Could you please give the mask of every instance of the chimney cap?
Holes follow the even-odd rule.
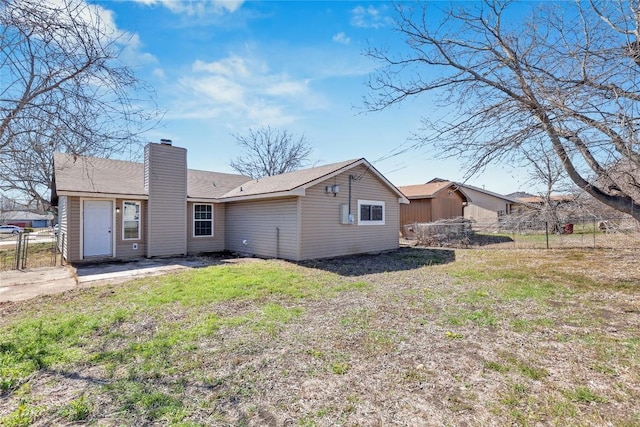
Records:
[[[164,145],[172,145],[172,140],[170,139],[160,139],[160,143]]]

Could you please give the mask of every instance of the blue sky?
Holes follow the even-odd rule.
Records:
[[[296,136],[304,135],[313,148],[310,162],[320,164],[365,157],[396,186],[424,183],[435,177],[460,181],[464,174],[458,161],[437,159],[425,148],[390,157],[420,126],[420,117],[440,113],[427,95],[381,112],[367,113],[362,109],[363,97],[369,93],[365,83],[369,74],[377,65],[363,55],[367,45],[403,49],[402,41],[392,27],[393,12],[391,3],[378,1],[277,1],[245,2],[239,1],[114,0],[90,2],[98,7],[103,18],[125,35],[128,43],[121,59],[157,92],[159,107],[166,112],[161,124],[144,135],[147,140],[156,142],[163,138],[172,138],[174,145],[187,148],[189,168],[230,172],[229,161],[241,154],[232,134],[245,134],[250,127],[269,126],[288,130]],[[472,178],[466,183],[504,194],[529,189],[526,174],[497,166],[492,171]]]

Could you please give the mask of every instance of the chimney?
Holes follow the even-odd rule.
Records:
[[[187,218],[187,170],[186,149],[172,146],[171,141],[159,143],[150,143],[145,147],[144,180],[145,189],[148,195],[147,210],[147,257],[182,255],[186,254]]]

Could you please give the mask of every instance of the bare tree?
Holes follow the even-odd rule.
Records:
[[[305,166],[312,149],[304,135],[296,139],[291,133],[285,130],[273,129],[268,126],[257,129],[251,128],[246,135],[235,134],[236,144],[244,150],[244,154],[230,162],[230,166],[238,172],[256,179],[265,176],[271,176],[293,171]]]
[[[433,146],[441,156],[455,156],[464,159],[471,175],[496,162],[514,162],[541,140],[557,156],[571,181],[601,202],[640,221],[640,189],[638,174],[640,167],[640,145],[638,139],[640,99],[640,6],[636,1],[598,2],[529,3],[486,0],[482,2],[455,3],[443,13],[440,23],[428,7],[440,7],[439,3],[406,3],[397,6],[397,30],[406,40],[408,50],[391,52],[371,47],[366,53],[383,64],[368,80],[372,95],[364,101],[368,110],[376,111],[428,92],[436,92],[443,113],[434,112],[424,120],[424,128],[413,147]],[[629,174],[614,173],[620,163],[626,165]]]
[[[131,69],[117,61],[130,36],[118,32],[101,19],[100,9],[81,0],[1,0],[0,10],[0,190],[23,193],[29,199],[47,208],[52,176],[52,153],[57,151],[106,157],[136,147],[138,134],[156,123],[150,120],[157,116],[154,103],[151,110],[145,110],[144,106],[153,101],[153,92],[134,76]]]
[[[560,161],[551,148],[546,145],[544,140],[539,140],[536,142],[531,141],[531,150],[523,150],[522,155],[530,172],[530,182],[537,185],[544,184],[544,189],[538,193],[539,201],[527,204],[527,209],[520,212],[522,219],[529,221],[533,219],[544,222],[552,226],[553,231],[558,231],[563,218],[567,212],[567,201],[553,196],[563,186],[566,173]]]

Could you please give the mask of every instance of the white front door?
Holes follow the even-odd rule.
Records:
[[[107,201],[85,200],[83,203],[83,257],[102,256],[112,256],[112,201]]]

